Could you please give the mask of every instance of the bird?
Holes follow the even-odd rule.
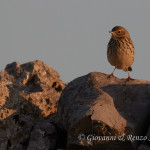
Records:
[[[124,27],[120,26],[116,26],[108,33],[111,33],[111,37],[108,43],[107,48],[107,58],[110,64],[115,67],[113,71],[108,77],[108,78],[113,77],[115,77],[114,74],[113,74],[116,68],[119,69],[121,69],[128,72],[128,76],[127,80],[134,80],[130,77],[129,72],[130,71],[132,71],[132,67],[131,67],[134,61],[134,46],[129,33]]]

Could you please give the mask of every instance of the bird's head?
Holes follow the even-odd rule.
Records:
[[[108,32],[111,33],[113,37],[118,38],[125,38],[125,37],[129,38],[130,36],[127,30],[123,27],[119,26],[115,26],[111,31]]]

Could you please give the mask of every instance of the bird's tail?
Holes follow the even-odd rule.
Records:
[[[130,67],[132,66],[128,67],[128,71],[132,71],[132,67]]]
[[[132,71],[132,67],[130,66],[129,68],[128,66],[128,71]],[[126,71],[127,71],[127,70],[123,70]]]

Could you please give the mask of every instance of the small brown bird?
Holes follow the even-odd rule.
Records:
[[[132,71],[132,69],[131,65],[133,64],[134,58],[134,46],[131,39],[129,34],[127,30],[123,27],[119,26],[115,26],[110,32],[112,35],[110,40],[108,44],[107,51],[107,57],[110,64],[115,67],[113,71],[109,76],[109,77],[114,76],[113,74],[116,68],[119,69],[123,69],[123,70],[128,72],[128,78],[126,79],[130,80],[131,79],[128,71]]]

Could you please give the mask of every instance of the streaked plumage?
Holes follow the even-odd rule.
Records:
[[[118,69],[122,69],[128,72],[128,79],[131,79],[128,71],[132,71],[132,69],[131,65],[133,64],[134,58],[134,46],[131,39],[129,34],[127,30],[123,27],[119,26],[115,26],[110,32],[112,35],[110,40],[108,44],[107,51],[107,56],[109,63],[113,66]],[[111,75],[109,76],[113,76],[113,75],[114,70]]]

